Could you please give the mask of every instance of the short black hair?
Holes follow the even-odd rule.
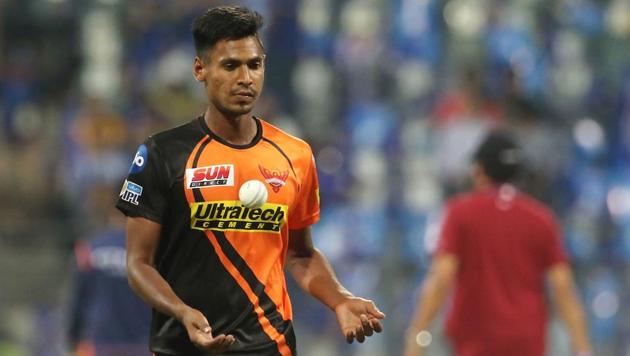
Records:
[[[195,18],[192,25],[192,34],[197,55],[202,55],[204,51],[211,48],[218,42],[222,40],[236,40],[250,36],[254,36],[258,37],[258,31],[263,25],[263,18],[259,13],[248,8],[240,6],[220,6],[208,9],[205,13]]]
[[[517,177],[523,167],[524,159],[522,151],[513,135],[505,131],[500,130],[496,130],[489,133],[481,143],[473,157],[475,163],[479,164],[489,178],[496,183],[504,183],[512,181]]]

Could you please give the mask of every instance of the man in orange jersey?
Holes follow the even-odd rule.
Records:
[[[480,146],[475,156],[472,176],[475,191],[455,197],[449,201],[445,219],[441,232],[438,247],[407,333],[405,356],[422,355],[431,341],[429,326],[453,288],[453,296],[446,322],[446,331],[454,347],[454,354],[461,356],[505,355],[510,356],[541,356],[545,354],[545,344],[547,313],[544,295],[545,280],[547,279],[558,309],[566,324],[576,356],[590,356],[591,352],[584,315],[576,293],[570,267],[562,247],[559,228],[551,211],[545,206],[517,190],[510,183],[515,177],[521,165],[522,153],[511,136],[503,132],[495,132],[490,134]]]
[[[317,175],[311,150],[308,144],[249,114],[262,89],[265,65],[265,53],[258,35],[263,20],[259,14],[243,7],[223,6],[211,9],[194,20],[192,30],[197,54],[193,66],[194,77],[205,85],[209,106],[203,115],[183,125],[149,137],[139,148],[121,192],[117,207],[127,215],[127,261],[129,281],[134,290],[154,308],[150,347],[156,355],[194,356],[209,353],[267,355],[291,355],[296,353],[296,343],[292,322],[292,312],[284,275],[285,266],[301,287],[335,312],[341,330],[348,342],[363,340],[382,329],[379,319],[385,317],[371,301],[354,296],[339,283],[326,259],[312,244],[310,226],[319,220],[319,199]],[[250,179],[265,183],[268,193],[267,201],[261,207],[245,207],[239,200],[239,187]]]

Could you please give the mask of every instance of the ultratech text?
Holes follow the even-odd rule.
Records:
[[[260,208],[252,209],[242,206],[239,201],[215,201],[211,202],[194,203],[191,207],[191,228],[199,230],[216,230],[223,231],[230,230],[234,231],[267,232],[279,233],[287,214],[287,206],[267,203]]]

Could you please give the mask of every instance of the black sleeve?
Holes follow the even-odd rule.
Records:
[[[149,138],[139,147],[133,161],[127,178],[123,184],[116,207],[129,217],[143,217],[149,219],[161,224],[166,204],[169,184],[168,166],[161,156],[158,148],[153,139]]]

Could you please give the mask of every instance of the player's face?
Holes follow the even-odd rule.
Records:
[[[264,51],[258,39],[253,36],[235,40],[224,40],[216,43],[214,47],[205,54],[203,59],[196,57],[193,68],[193,72],[197,80],[205,82],[207,94],[210,104],[223,114],[233,117],[250,113],[261,92],[264,80]]]

